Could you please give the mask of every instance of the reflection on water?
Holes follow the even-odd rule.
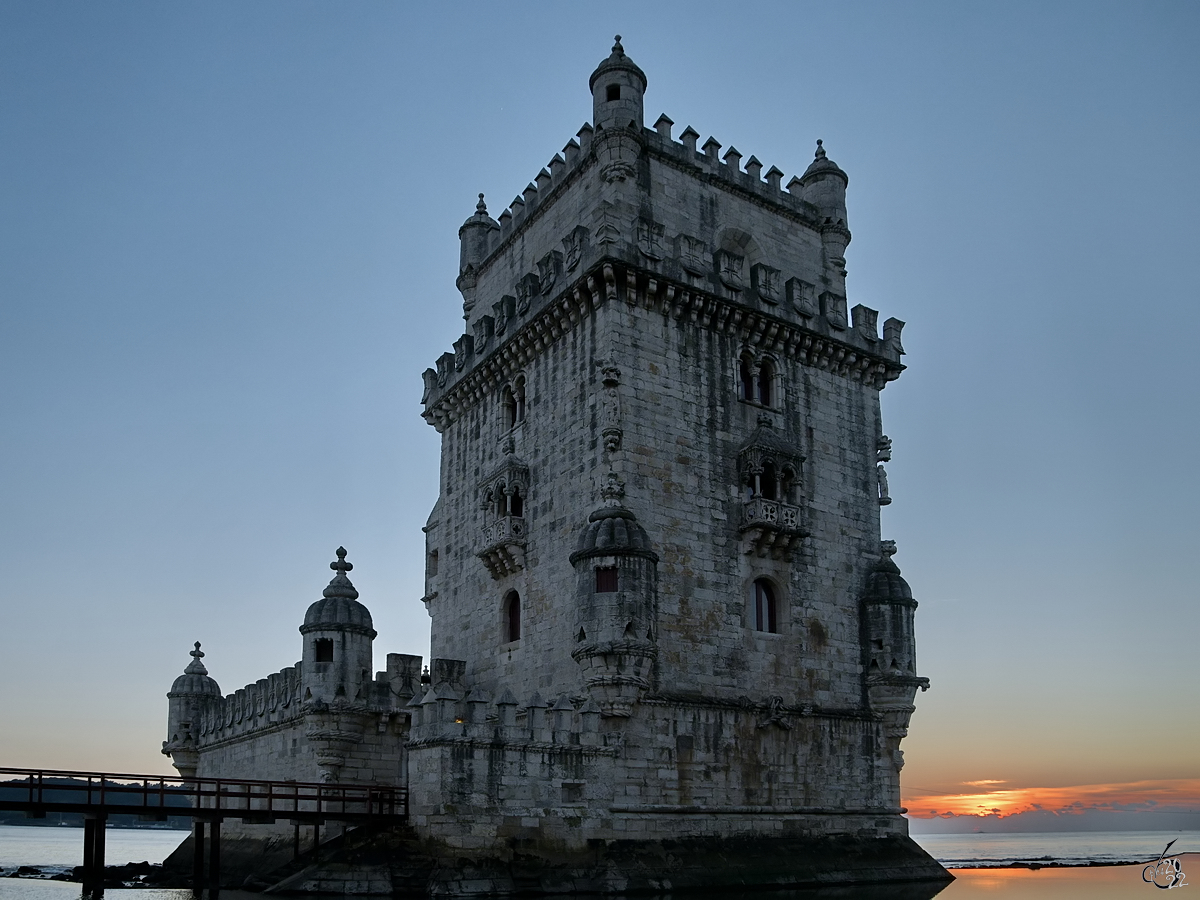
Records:
[[[1162,896],[1153,886],[1142,881],[1142,866],[1113,866],[1107,867],[1052,869],[992,869],[958,870],[953,883],[929,885],[904,884],[763,892],[714,892],[706,896],[725,900],[889,900],[926,900],[935,896],[940,900],[1111,900]],[[0,897],[4,900],[73,900],[80,897],[80,885],[3,878],[0,882]],[[109,889],[105,893],[106,900],[193,900],[190,890],[134,889]],[[225,890],[219,893],[220,900],[263,900],[262,894]],[[1193,869],[1200,873],[1200,854],[1184,854],[1183,870]],[[656,897],[616,898],[611,900],[682,900],[689,895],[677,894]],[[346,900],[341,897],[307,895],[308,900]],[[566,894],[546,900],[567,900]],[[1191,894],[1180,894],[1184,900]]]

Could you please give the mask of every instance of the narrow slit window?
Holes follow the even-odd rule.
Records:
[[[613,593],[619,590],[618,568],[614,567],[597,567],[595,571],[596,583],[596,593]]]

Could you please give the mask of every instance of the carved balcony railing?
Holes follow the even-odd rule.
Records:
[[[744,502],[740,530],[747,544],[745,552],[763,557],[768,556],[778,559],[787,557],[807,534],[803,520],[802,509],[779,501],[756,497]]]
[[[525,519],[521,516],[506,516],[495,519],[483,529],[483,548],[476,554],[484,563],[492,577],[497,580],[524,568],[525,542]]]

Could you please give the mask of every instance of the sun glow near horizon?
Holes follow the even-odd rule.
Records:
[[[903,789],[903,801],[910,817],[923,818],[958,816],[996,816],[1001,818],[1028,812],[1049,812],[1059,815],[1077,814],[1090,810],[1122,812],[1195,812],[1200,810],[1200,778],[1192,778],[1054,787],[990,787],[1004,785],[1004,781],[987,779],[963,782],[964,787],[985,788],[973,792],[947,793],[925,790],[915,787]]]

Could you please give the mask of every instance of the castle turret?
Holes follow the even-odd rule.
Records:
[[[358,592],[345,574],[354,567],[345,560],[347,551],[339,546],[336,561],[329,565],[337,573],[323,592],[323,599],[314,602],[307,610],[304,623],[299,630],[304,637],[302,671],[303,701],[340,702],[351,703],[365,701],[372,677],[372,641],[376,636],[370,613],[364,605],[358,602]]]
[[[464,318],[468,318],[475,301],[475,290],[479,266],[487,256],[493,231],[498,232],[500,228],[499,224],[488,215],[483,193],[480,192],[475,214],[466,220],[459,230],[460,246],[460,270],[456,284],[463,296],[464,306]]]
[[[621,37],[617,34],[610,56],[601,62],[591,75],[589,84],[593,97],[593,126],[598,129],[626,128],[632,123],[639,132],[644,124],[643,98],[648,82],[644,73],[625,53],[621,44]]]
[[[893,541],[883,541],[882,556],[870,576],[862,607],[865,677],[865,686],[870,707],[884,716],[885,736],[896,772],[903,766],[903,754],[898,747],[906,735],[916,692],[929,688],[929,679],[916,676],[915,661],[914,615],[917,606],[908,584],[891,558],[897,549]]]
[[[835,295],[844,298],[846,294],[845,284],[846,270],[845,251],[852,237],[847,225],[846,190],[848,186],[848,176],[837,164],[828,158],[822,141],[818,140],[814,159],[799,180],[801,198],[816,206],[820,214],[822,223],[820,229],[824,250],[827,285]]]
[[[201,660],[205,654],[200,650],[201,642],[196,642],[190,654],[193,658],[181,675],[175,679],[167,696],[169,701],[168,724],[168,740],[163,742],[162,753],[172,759],[172,764],[184,778],[195,776],[198,760],[198,751],[196,743],[201,715],[205,703],[222,698],[218,683],[210,677]]]
[[[639,698],[650,687],[651,671],[657,651],[657,554],[652,551],[648,535],[631,511],[619,505],[625,491],[616,476],[611,473],[603,490],[605,505],[592,513],[570,560],[576,571],[576,606],[575,645],[572,656],[583,670],[585,684],[604,715],[628,717]]]

